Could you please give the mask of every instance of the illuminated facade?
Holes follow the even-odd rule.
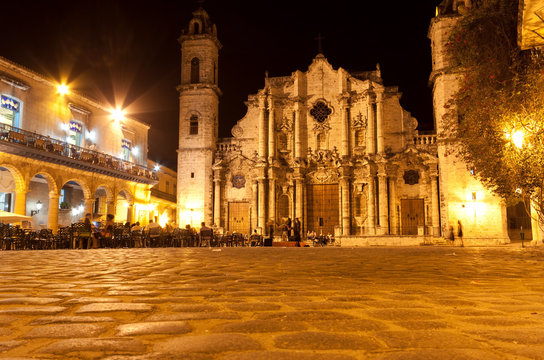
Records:
[[[95,218],[111,213],[116,215],[115,221],[119,222],[139,220],[146,224],[149,217],[146,207],[150,198],[150,189],[158,180],[157,175],[147,168],[147,146],[149,125],[128,117],[118,117],[113,120],[111,110],[96,101],[61,87],[48,78],[0,57],[0,93],[1,97],[0,114],[0,209],[30,216],[34,228],[50,228],[54,230],[77,221],[87,213],[92,213]]]
[[[178,171],[178,222],[198,226],[201,221],[230,232],[251,233],[256,230],[267,234],[272,226],[276,231],[288,219],[300,218],[302,230],[339,236],[346,245],[371,244],[374,239],[395,239],[392,243],[401,245],[435,241],[448,235],[452,226],[456,232],[458,220],[463,225],[466,245],[506,243],[519,236],[519,224],[526,226],[526,238],[530,238],[530,221],[514,208],[508,209],[479,183],[462,162],[447,156],[445,147],[437,141],[437,135],[418,133],[416,120],[399,105],[401,94],[395,86],[384,86],[379,66],[373,71],[349,72],[342,68],[334,68],[322,54],[317,55],[306,71],[298,71],[283,77],[264,77],[265,87],[248,97],[246,114],[232,129],[230,138],[218,138],[218,97],[221,93],[217,85],[218,53],[221,47],[215,27],[204,9],[198,9],[180,38],[182,53],[182,73],[180,90],[180,121]],[[450,72],[444,56],[444,45],[448,31],[458,15],[454,13],[440,13],[432,22],[429,33],[432,42],[433,70],[431,81],[434,87],[435,129],[441,130],[444,105],[457,88],[457,76]],[[450,7],[460,1],[448,2]]]

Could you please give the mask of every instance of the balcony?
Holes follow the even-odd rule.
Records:
[[[159,190],[155,188],[151,188],[151,196],[153,196],[157,198],[172,202],[172,203],[176,204],[177,201],[176,196],[177,195],[170,194]]]
[[[35,133],[27,131],[4,124],[0,124],[0,152],[8,153],[25,157],[67,166],[74,168],[101,174],[135,182],[154,185],[158,182],[158,177],[156,173],[145,167],[104,153],[70,144],[65,142]]]

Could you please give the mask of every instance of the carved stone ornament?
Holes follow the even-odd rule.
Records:
[[[240,189],[245,187],[246,180],[244,176],[245,175],[233,175],[231,179],[232,183],[232,186],[235,188]]]
[[[308,150],[307,158],[310,162],[319,163],[324,164],[322,163],[337,162],[340,158],[336,146],[333,150],[323,149],[318,149],[314,151],[310,148]]]
[[[287,117],[283,117],[282,121],[278,123],[277,128],[278,131],[291,132],[292,130],[292,120],[288,119]]]
[[[237,125],[235,125],[231,130],[231,134],[236,138],[241,138],[243,135],[243,130],[241,126]]]
[[[362,114],[363,113],[359,112],[360,113],[353,117],[352,126],[353,128],[358,129],[366,129],[367,125],[367,116]]]
[[[312,183],[325,184],[331,184],[338,183],[338,176],[337,172],[333,169],[327,168],[320,168],[311,174],[310,179]]]
[[[405,184],[412,185],[418,184],[420,176],[418,171],[416,170],[406,170],[404,173],[403,177],[405,182]]]
[[[330,124],[329,126],[328,122],[316,122],[314,125],[313,130],[316,131],[327,131],[331,129]]]

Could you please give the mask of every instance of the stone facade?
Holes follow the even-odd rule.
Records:
[[[387,236],[397,244],[436,241],[450,235],[450,229],[457,231],[457,223],[462,223],[466,245],[488,245],[510,242],[507,223],[512,222],[503,203],[485,189],[462,161],[447,155],[451,149],[434,134],[422,134],[417,129],[418,121],[399,105],[401,94],[396,87],[383,85],[379,65],[372,71],[352,72],[332,66],[323,54],[318,54],[306,70],[281,77],[265,77],[265,86],[247,99],[247,113],[232,129],[230,138],[217,139],[217,52],[220,48],[216,30],[205,11],[201,9],[194,13],[194,17],[180,39],[182,46],[182,84],[180,88],[180,134],[178,187],[179,224],[190,223],[195,227],[202,221],[229,232],[280,234],[283,226],[290,219],[300,218],[303,234],[307,231],[334,235],[350,245],[380,243],[379,237]],[[465,5],[465,1],[443,1],[431,23],[429,34],[432,44],[433,71],[431,76],[436,134],[443,130],[444,106],[457,89],[459,75],[449,66],[445,48],[449,30],[460,16],[458,10]],[[187,84],[195,69],[189,61],[197,56],[201,67],[197,82]],[[190,134],[190,114],[198,114],[198,133]],[[206,25],[195,29],[195,21]]]

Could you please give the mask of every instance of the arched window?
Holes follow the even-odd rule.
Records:
[[[193,26],[194,26],[194,33],[196,34],[200,33],[199,29],[199,25],[198,22],[195,22]]]
[[[195,57],[191,61],[191,83],[198,83],[199,81],[199,59]]]
[[[192,115],[190,119],[190,129],[189,134],[192,135],[197,135],[198,133],[198,116],[194,115]]]

